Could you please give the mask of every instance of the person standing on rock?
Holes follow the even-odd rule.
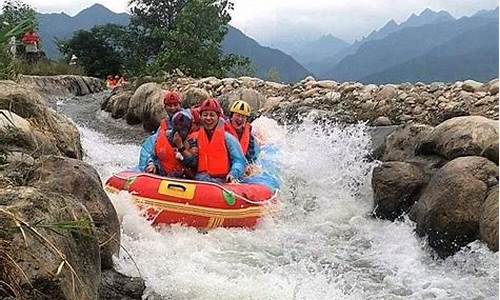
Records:
[[[252,132],[252,128],[248,120],[251,113],[251,108],[249,104],[244,101],[238,100],[233,103],[230,108],[230,116],[229,120],[225,124],[225,130],[231,134],[239,140],[241,147],[246,159],[249,163],[253,163],[257,158],[260,151],[259,146]]]
[[[192,117],[189,111],[183,110],[174,114],[171,120],[172,124],[169,130],[167,127],[167,122],[163,120],[157,132],[148,138],[141,146],[141,151],[139,164],[139,168],[142,172],[157,174],[164,176],[180,178],[194,178],[194,172],[189,168],[196,165],[195,149],[187,142],[187,138],[191,130],[192,122]]]
[[[204,181],[217,182],[235,182],[239,180],[244,173],[247,163],[238,140],[224,129],[224,122],[221,117],[222,113],[221,107],[217,100],[213,99],[207,99],[199,106],[200,114],[201,128],[190,135],[190,145],[198,151],[193,151],[197,159],[192,167],[197,169],[197,173],[195,179]]]
[[[26,60],[27,58],[28,63],[32,64],[36,62],[37,61],[38,51],[39,51],[38,46],[40,39],[39,37],[33,29],[31,29],[23,35],[22,40],[23,43],[25,48]]]

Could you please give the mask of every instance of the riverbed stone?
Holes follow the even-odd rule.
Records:
[[[438,255],[445,257],[453,254],[462,247],[479,238],[479,221],[483,205],[490,189],[498,183],[498,168],[494,163],[483,157],[470,156],[456,158],[445,165],[434,175],[411,210],[410,216],[417,224],[417,233],[421,236],[427,236],[429,245],[435,249]]]
[[[489,190],[489,194],[484,203],[481,210],[480,220],[479,224],[480,232],[480,239],[485,242],[492,251],[498,251],[499,247],[499,235],[498,231],[499,227],[499,190],[498,185]]]
[[[30,182],[36,183],[36,186],[43,190],[55,192],[62,194],[70,194],[87,208],[97,229],[98,239],[100,246],[101,260],[103,269],[109,269],[113,266],[112,256],[119,253],[120,245],[120,224],[114,207],[102,187],[102,183],[96,171],[89,165],[79,160],[55,156],[47,156],[38,160],[30,174]]]
[[[376,167],[373,172],[372,179],[372,185],[374,192],[374,201],[375,207],[373,212],[376,217],[384,219],[393,220],[408,212],[417,199],[420,191],[425,182],[425,173],[419,168],[412,164],[404,162],[385,162],[381,165]]]
[[[458,117],[450,119],[436,126],[420,143],[417,152],[425,154],[435,154],[440,155],[450,160],[462,156],[478,156],[491,144],[499,140],[499,135],[498,131],[499,121],[488,119],[481,116],[468,116],[466,117]]]

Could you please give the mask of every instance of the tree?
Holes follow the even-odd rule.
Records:
[[[276,68],[272,67],[268,70],[268,71],[266,75],[266,79],[269,81],[276,82],[280,82],[281,80],[279,71]]]
[[[35,11],[30,6],[19,1],[6,0],[2,6],[2,14],[0,14],[0,79],[10,79],[14,78],[17,72],[16,70],[15,63],[11,55],[7,50],[7,42],[14,37],[20,37],[29,29],[38,27],[37,26]],[[16,47],[14,43],[11,47]]]
[[[145,65],[153,61],[157,57],[161,50],[164,43],[165,33],[171,30],[176,19],[182,10],[190,0],[130,0],[129,3],[131,14],[131,22],[127,30],[131,40],[135,46],[132,50],[134,54],[132,57],[140,64]]]
[[[161,52],[158,56],[153,67],[155,71],[161,70],[168,71],[178,68],[186,74],[197,77],[212,76],[223,77],[230,71],[233,66],[241,66],[249,63],[249,60],[235,55],[224,55],[221,49],[221,44],[227,31],[227,25],[231,18],[229,12],[233,8],[233,4],[226,0],[190,0],[177,16],[170,30],[164,32],[164,41]]]
[[[64,41],[58,43],[59,50],[68,58],[74,53],[79,59],[79,64],[84,68],[87,75],[102,78],[110,74],[118,74],[122,72],[123,59],[122,55],[116,49],[120,46],[118,42],[115,45],[110,38],[112,30],[120,31],[120,26],[116,25],[94,26],[90,31],[82,30],[75,33],[71,39]]]
[[[21,23],[26,22],[30,23],[28,27],[34,30],[38,28],[38,23],[35,10],[30,6],[18,0],[6,0],[2,6],[2,13],[0,16],[0,29],[10,26],[14,26]]]

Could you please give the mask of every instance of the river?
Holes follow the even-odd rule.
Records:
[[[447,260],[436,260],[424,240],[417,237],[414,232],[415,225],[410,221],[392,222],[377,220],[370,217],[372,206],[370,181],[373,164],[365,160],[370,148],[370,138],[363,125],[345,127],[334,124],[318,125],[308,122],[294,128],[277,125],[272,119],[260,118],[253,125],[279,147],[282,187],[280,193],[281,208],[277,213],[264,219],[255,230],[221,228],[204,233],[177,225],[154,230],[138,213],[125,193],[112,198],[121,220],[123,252],[115,260],[116,268],[125,274],[143,277],[147,286],[146,294],[160,294],[162,299],[498,299],[498,253],[492,253],[483,243],[475,242]],[[122,120],[115,120],[98,108],[106,93],[81,97],[52,99],[52,106],[75,121],[80,131],[86,161],[95,167],[103,180],[115,172],[134,166],[138,158],[140,141],[145,137],[140,126],[129,126]]]

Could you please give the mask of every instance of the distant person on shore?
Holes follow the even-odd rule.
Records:
[[[116,83],[114,80],[113,75],[108,75],[106,79],[106,86],[107,88],[112,90],[115,87]]]
[[[78,57],[74,54],[72,54],[69,64],[69,65],[74,66],[76,66],[78,62]]]
[[[128,84],[128,78],[127,74],[123,74],[120,78],[117,83],[117,86],[123,86]]]
[[[29,29],[23,36],[22,39],[25,49],[25,53],[27,61],[31,64],[36,63],[38,55],[39,50],[38,47],[40,40],[39,36],[34,31],[33,29]]]

